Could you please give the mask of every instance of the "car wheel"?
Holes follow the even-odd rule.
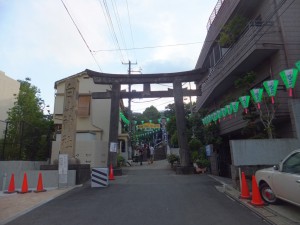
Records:
[[[259,188],[260,189],[260,193],[263,200],[268,203],[271,204],[276,204],[278,201],[273,191],[270,186],[266,183],[262,183]]]

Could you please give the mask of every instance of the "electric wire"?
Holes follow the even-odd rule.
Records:
[[[125,47],[125,49],[127,48],[126,41],[124,37],[124,35],[121,23],[119,14],[116,2],[114,1],[116,0],[112,0],[112,6],[113,10],[117,23],[122,42]],[[126,54],[129,62],[129,60],[128,51],[127,53],[126,51]]]
[[[174,47],[190,45],[201,44],[205,43],[205,41],[204,41],[200,42],[196,42],[182,43],[173,44],[163,45],[150,46],[140,47],[127,48],[115,49],[105,49],[95,50],[94,52],[108,51],[113,51],[124,50],[128,51],[135,50],[152,49],[157,48]],[[210,42],[208,41],[206,41],[206,42]]]
[[[112,41],[115,47],[119,53],[120,59],[122,63],[124,60],[124,59],[121,48],[120,47],[118,39],[113,25],[113,22],[110,15],[109,8],[107,4],[106,0],[103,0],[103,2],[100,0],[98,0],[99,3],[102,9],[106,22],[106,23],[108,27],[109,32],[112,39]]]
[[[63,0],[61,0],[62,3],[69,16],[72,21],[78,32],[85,44],[93,58],[100,71],[101,73],[102,71],[102,70],[95,57],[92,50],[90,48],[82,33],[76,23],[72,16]]]
[[[131,21],[130,13],[128,3],[128,1],[126,0],[127,10],[129,25],[131,37],[132,45],[133,47],[131,48],[135,48],[134,40],[133,35]],[[137,62],[137,59],[135,51],[133,51],[134,56]]]

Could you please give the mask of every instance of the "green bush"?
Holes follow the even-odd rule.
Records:
[[[221,47],[228,47],[237,41],[243,31],[244,30],[247,23],[247,19],[245,17],[238,15],[237,15],[231,19],[223,28],[220,34],[219,42]]]
[[[190,140],[188,144],[189,146],[190,151],[196,151],[200,150],[200,148],[202,145],[201,141],[199,139],[195,138],[194,138]]]
[[[169,162],[172,166],[174,163],[175,162],[180,162],[180,160],[179,156],[174,154],[171,154],[167,156],[168,163]]]
[[[198,167],[202,168],[209,167],[210,165],[210,161],[206,158],[205,149],[203,148],[201,148],[200,153],[197,151],[193,151],[191,154],[192,162],[197,164],[198,166]]]
[[[119,154],[118,156],[117,154],[117,163],[118,167],[119,167],[123,166],[125,162],[125,158]]]

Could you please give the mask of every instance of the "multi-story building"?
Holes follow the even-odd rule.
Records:
[[[300,82],[298,81],[292,91],[292,97],[289,96],[289,92],[286,88],[279,74],[282,70],[296,68],[295,63],[300,61],[300,1],[290,0],[219,0],[208,22],[206,39],[196,64],[196,68],[208,68],[207,72],[202,81],[196,84],[203,94],[197,98],[196,110],[205,109],[212,113],[233,101],[238,101],[239,97],[245,94],[241,88],[237,88],[235,81],[250,73],[255,75],[255,82],[250,82],[246,91],[250,94],[250,90],[254,88],[263,88],[263,82],[269,80],[278,80],[279,82],[275,99],[275,116],[272,122],[276,129],[276,139],[270,142],[269,140],[249,141],[257,133],[263,133],[259,117],[253,122],[255,125],[252,133],[248,133],[245,128],[249,128],[249,120],[245,119],[245,115],[242,111],[240,103],[240,109],[232,119],[226,118],[219,120],[220,134],[223,140],[222,145],[218,152],[219,174],[226,176],[231,176],[232,170],[231,165],[239,166],[240,164],[234,161],[233,157],[237,151],[246,151],[239,155],[252,151],[253,162],[248,163],[252,165],[268,164],[260,160],[263,155],[255,155],[257,151],[268,151],[272,155],[270,147],[279,157],[270,161],[270,165],[281,156],[279,146],[290,151],[295,147],[300,147],[299,141],[293,139],[300,138],[292,115],[294,112],[289,105],[290,99],[296,101],[300,95]],[[231,141],[240,139],[249,139],[240,145],[242,149],[233,151],[234,142]],[[225,33],[232,40],[223,42]],[[260,110],[252,103],[252,111]],[[238,22],[242,27],[233,25]]]
[[[19,92],[20,84],[19,82],[7,76],[6,76],[4,72],[0,71],[0,139],[3,138],[3,131],[5,130],[6,124],[7,114],[8,110],[14,106],[14,103]]]
[[[111,89],[110,85],[95,84],[91,78],[84,72],[77,74],[55,82],[55,87],[56,92],[53,118],[56,129],[56,139],[52,144],[51,162],[54,163],[58,158],[61,145],[61,132],[64,106],[65,86],[66,80],[72,78],[77,79],[79,86],[77,107],[78,105],[76,128],[76,138],[75,157],[80,160],[80,164],[89,164],[93,167],[106,167],[108,163],[108,156],[110,117],[111,103],[111,99],[92,99],[91,94],[94,92],[104,92]],[[130,156],[128,140],[128,134],[121,131],[121,125],[119,124],[119,132],[118,142],[119,146],[118,153],[120,154],[127,160]],[[120,102],[120,107],[122,108],[122,102]],[[120,121],[115,121],[116,123],[120,123]]]

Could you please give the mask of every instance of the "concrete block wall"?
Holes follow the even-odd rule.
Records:
[[[58,171],[56,170],[48,171],[30,170],[28,171],[18,171],[14,173],[15,183],[15,189],[17,190],[21,190],[23,182],[24,177],[24,173],[26,172],[27,176],[28,188],[31,190],[36,190],[36,189],[38,182],[38,175],[41,171],[42,176],[43,186],[46,189],[58,188]],[[2,191],[3,191],[7,190],[9,185],[12,173],[6,173],[2,175],[1,180],[2,185],[0,187]],[[68,173],[68,187],[75,186],[76,180],[76,171],[74,170],[69,170]]]
[[[41,172],[42,174],[44,188],[58,188],[58,170],[48,171],[39,171],[41,165],[48,165],[48,162],[44,161],[0,161],[0,190],[7,190],[10,180],[12,172],[14,173],[15,179],[15,185],[16,189],[21,188],[23,180],[24,172],[28,173],[27,174],[28,186],[30,188],[36,188],[37,183],[38,179],[38,173]],[[74,186],[76,181],[76,170],[68,170],[68,186]]]

